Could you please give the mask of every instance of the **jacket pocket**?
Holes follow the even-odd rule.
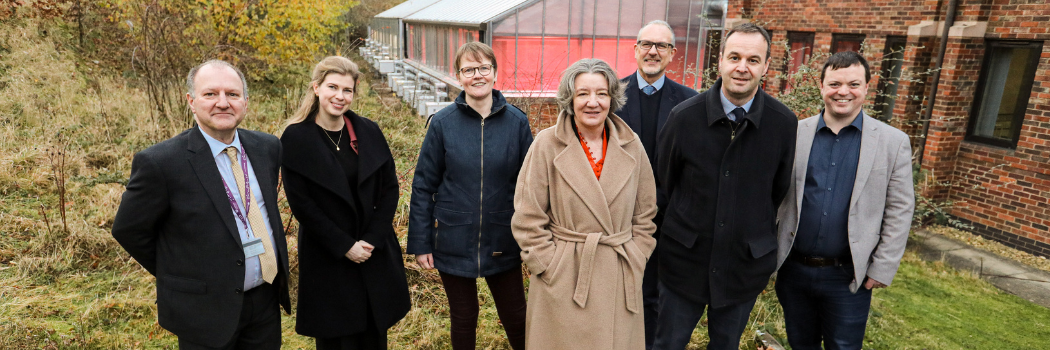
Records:
[[[206,282],[198,280],[180,277],[165,274],[159,276],[158,281],[159,288],[163,288],[186,293],[197,294],[205,294],[207,291],[207,286]]]
[[[438,223],[435,229],[434,246],[435,253],[465,257],[469,255],[469,244],[478,238],[472,236],[472,232],[473,222],[471,213],[450,210],[435,206],[434,217]]]
[[[548,285],[551,285],[562,259],[566,249],[566,246],[571,246],[573,243],[555,240],[555,251],[552,260],[548,265],[546,269],[538,275],[543,282]]]
[[[500,256],[516,255],[520,252],[520,248],[517,242],[514,238],[511,228],[511,220],[515,210],[506,210],[487,213],[486,220],[490,224],[485,233],[491,236],[486,239],[486,242],[491,243],[491,247],[483,245],[481,248],[492,251],[485,254],[495,254],[498,252]]]
[[[749,241],[749,247],[752,258],[756,259],[761,257],[773,251],[777,248],[777,241],[774,235],[770,237],[758,239]]]

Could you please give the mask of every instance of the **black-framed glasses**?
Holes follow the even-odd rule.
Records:
[[[473,67],[461,68],[458,72],[465,77],[473,77],[476,72],[482,76],[488,76],[494,70],[494,66],[489,64],[485,64],[487,65],[482,65],[477,67]]]
[[[648,51],[655,46],[660,53],[665,53],[674,48],[674,45],[670,43],[658,42],[653,42],[641,40],[636,43],[640,49],[644,51]]]

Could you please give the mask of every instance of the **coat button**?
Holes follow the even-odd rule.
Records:
[[[239,259],[236,261],[236,265],[239,266],[243,266],[244,263],[243,260]]]
[[[719,227],[724,227],[724,221],[718,223]]]
[[[237,288],[234,290],[236,294],[240,294],[244,291],[240,288]]]
[[[730,173],[727,169],[727,172],[726,170],[724,176],[728,177],[730,174]]]

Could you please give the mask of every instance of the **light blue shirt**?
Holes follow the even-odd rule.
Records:
[[[640,71],[636,71],[637,79],[640,90],[647,86],[653,86],[658,92],[664,84],[666,78],[666,74],[662,75],[659,79],[652,84],[649,84],[642,76]]]
[[[738,107],[742,107],[745,111],[745,113],[750,112],[750,109],[754,101],[754,97],[743,105],[742,106],[738,106],[729,101],[725,96],[723,91],[719,88],[719,94],[722,106],[726,116],[732,120],[731,113],[734,109]]]
[[[237,182],[232,172],[230,159],[223,151],[230,146],[236,147],[238,151],[238,157],[242,156],[241,152],[243,148],[239,139],[239,133],[235,132],[234,140],[228,145],[212,137],[198,127],[208,144],[222,179],[228,186],[236,202],[241,209],[246,208],[237,186]],[[249,159],[247,163],[247,171],[251,195],[258,204],[258,208],[250,208],[254,210],[258,210],[262,217],[265,226],[268,231],[272,246],[276,249],[273,232],[265,205],[265,201],[253,167]],[[245,259],[245,272],[243,290],[246,291],[265,283],[262,274],[259,256]],[[237,217],[236,212],[231,208],[242,244],[256,238],[250,227],[246,227]]]

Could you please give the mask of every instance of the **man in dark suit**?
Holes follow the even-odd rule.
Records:
[[[288,263],[286,243],[277,206],[278,173],[281,162],[281,144],[273,135],[236,128],[245,116],[247,105],[247,87],[243,74],[227,62],[212,60],[192,69],[187,78],[187,100],[198,126],[136,154],[133,161],[131,176],[114,221],[113,236],[129,254],[156,278],[159,324],[179,337],[181,349],[279,349],[281,344],[280,305],[288,312],[290,308],[287,285]]]
[[[621,79],[627,86],[626,92],[627,100],[624,106],[615,114],[622,118],[641,139],[651,165],[656,166],[656,145],[658,132],[663,126],[671,109],[679,103],[698,94],[694,90],[674,82],[666,76],[665,71],[675,55],[675,37],[669,24],[661,20],[654,20],[641,28],[634,46],[635,56],[638,66],[636,73]],[[655,336],[658,296],[657,279],[658,246],[650,258],[651,263],[646,265],[643,280],[643,296],[646,348],[651,350]],[[667,199],[658,193],[658,205],[665,203]],[[654,220],[659,225],[663,216],[661,211]],[[659,240],[659,230],[653,236]]]
[[[798,121],[794,113],[758,87],[768,68],[770,36],[763,28],[746,22],[726,33],[719,62],[720,79],[707,91],[680,104],[672,110],[658,140],[657,177],[669,200],[659,211],[665,212],[659,258],[659,309],[655,349],[684,349],[705,310],[708,314],[709,349],[736,349],[758,295],[765,287],[777,264],[776,211],[789,187]]]

